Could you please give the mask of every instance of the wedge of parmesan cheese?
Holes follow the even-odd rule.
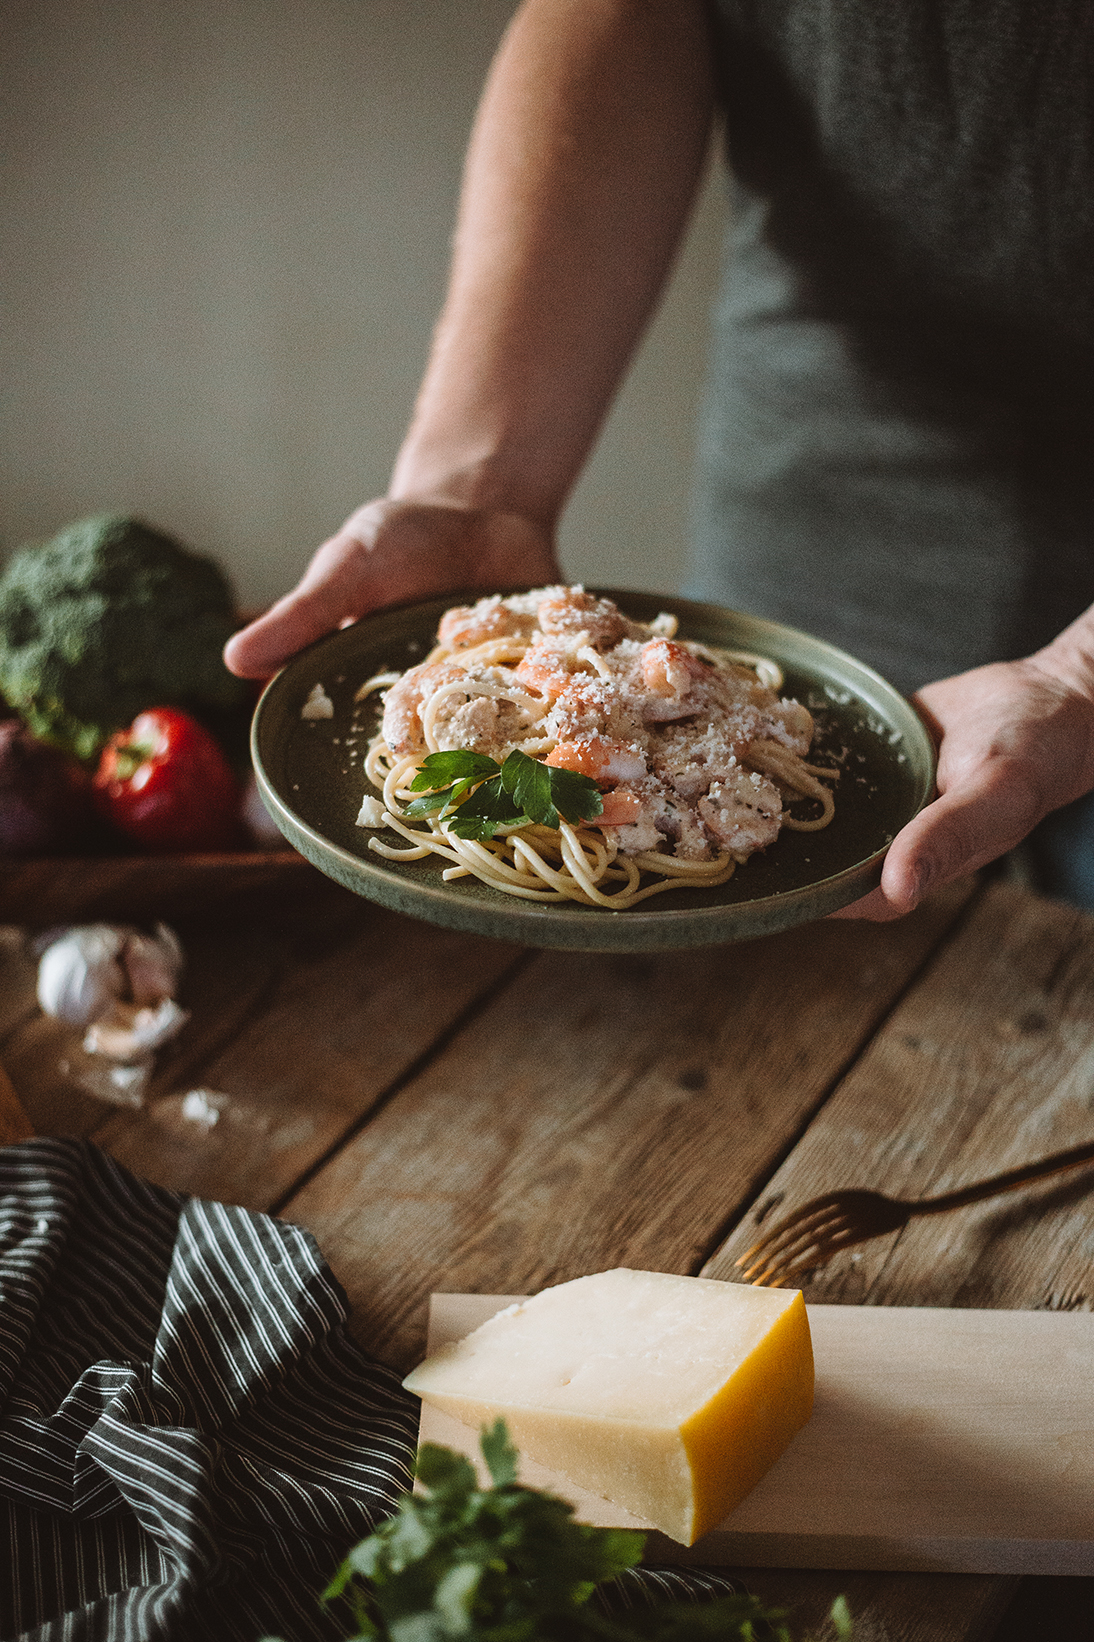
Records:
[[[801,1293],[619,1268],[567,1282],[502,1311],[472,1334],[429,1357],[403,1381],[407,1389],[473,1428],[503,1417],[519,1450],[590,1492],[597,1493],[688,1546],[723,1520],[776,1460],[812,1412],[813,1360],[805,1306]]]

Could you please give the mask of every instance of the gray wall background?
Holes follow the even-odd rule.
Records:
[[[1,132],[5,159],[0,554],[91,511],[132,510],[222,560],[246,606],[263,605],[292,585],[314,547],[359,503],[383,491],[413,400],[442,293],[463,149],[489,58],[515,5],[504,0],[5,0]],[[721,234],[721,183],[712,175],[667,296],[563,522],[563,561],[573,579],[670,591],[682,576],[694,431]]]

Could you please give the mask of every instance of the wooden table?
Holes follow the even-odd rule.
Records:
[[[749,944],[644,958],[535,952],[436,929],[374,908],[310,875],[291,893],[229,900],[203,917],[176,921],[188,952],[188,1027],[162,1057],[144,1110],[109,1108],[75,1085],[63,1031],[36,1011],[32,963],[15,928],[0,940],[0,1057],[39,1132],[89,1135],[127,1166],[164,1185],[273,1212],[310,1227],[349,1293],[360,1341],[400,1369],[419,1358],[429,1291],[521,1292],[616,1264],[727,1278],[763,1216],[837,1184],[867,1184],[908,1197],[938,1192],[1094,1135],[1094,920],[1001,882],[953,887],[896,926],[827,922]],[[807,1286],[807,1299],[830,1302],[1088,1310],[1093,1306],[1094,1172],[1085,1171],[948,1217],[924,1220],[833,1262]],[[1088,1581],[1030,1582],[972,1575],[824,1574],[745,1570],[749,1586],[816,1623],[841,1589],[858,1615],[860,1642],[967,1642],[993,1636],[1010,1602],[1061,1600],[1074,1618],[1091,1600]],[[997,1632],[1064,1639],[1089,1634],[1043,1612],[1042,1627]],[[213,1125],[183,1115],[186,1093],[208,1089]]]

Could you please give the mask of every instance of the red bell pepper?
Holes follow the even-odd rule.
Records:
[[[241,791],[231,767],[214,737],[191,716],[175,708],[153,708],[140,713],[129,728],[113,735],[103,749],[94,779],[95,797],[101,811],[118,828],[153,853],[215,852],[239,847],[245,837],[240,817]]]

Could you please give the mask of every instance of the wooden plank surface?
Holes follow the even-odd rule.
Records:
[[[31,1137],[34,1131],[30,1119],[19,1101],[14,1089],[5,1071],[0,1066],[0,1146],[14,1143]]]
[[[904,1198],[934,1195],[1094,1138],[1094,919],[1001,884],[985,893],[961,931],[901,1002],[737,1228],[702,1270],[706,1276],[738,1276],[734,1263],[763,1225],[822,1191],[862,1185]],[[807,1283],[807,1299],[861,1303],[1094,1310],[1094,1171],[1093,1167],[943,1216],[914,1220],[904,1229],[836,1257]]]
[[[745,1208],[766,1202],[765,1186],[803,1130],[809,1145],[826,1098],[855,1060],[958,916],[966,891],[940,900],[907,924],[876,928],[831,924],[743,947],[630,961],[553,953],[525,959],[484,942],[466,981],[460,945],[439,972],[411,945],[385,954],[420,1001],[373,1008],[362,1030],[359,963],[370,963],[383,991],[383,943],[348,925],[372,911],[355,903],[347,926],[304,917],[292,930],[240,917],[234,954],[222,931],[194,937],[187,994],[194,1018],[161,1066],[146,1114],[115,1113],[62,1087],[37,1084],[33,1018],[0,1010],[0,1051],[41,1128],[94,1133],[136,1169],[166,1183],[267,1208],[313,1168],[318,1174],[290,1200],[290,1216],[311,1226],[354,1299],[361,1336],[391,1360],[409,1362],[420,1346],[421,1302],[431,1287],[527,1287],[623,1259],[680,1270],[701,1269]],[[819,1619],[837,1589],[848,1592],[866,1642],[976,1642],[988,1636],[1010,1589],[1004,1581],[961,1575],[838,1576],[754,1569],[748,1581],[771,1601],[797,1603],[802,1623]],[[200,1084],[228,1098],[212,1128],[181,1125],[181,1096]],[[1041,967],[1085,962],[1082,931],[1074,926],[1070,960],[1056,937],[1032,939]],[[322,1139],[291,1130],[313,1107],[335,1153],[325,1164]],[[947,1018],[960,1034],[966,973],[958,963]],[[1034,1017],[1009,1015],[1009,1031],[1020,1046],[1038,1035]],[[889,1108],[889,1125],[911,1133],[917,1118]],[[1065,1306],[1090,1291],[1072,1283],[1054,1291]],[[432,949],[441,932],[413,925]],[[1060,1029],[1082,1033],[1065,1009]],[[1021,898],[1011,909],[1019,925],[1027,909]],[[696,1191],[684,1190],[685,1171],[695,1172]]]
[[[170,1067],[145,1112],[119,1112],[95,1130],[95,1139],[130,1169],[169,1187],[267,1210],[352,1129],[454,1028],[483,995],[501,988],[521,956],[518,948],[429,926],[360,902],[338,933],[305,931],[290,936],[271,981],[244,1020],[213,1051],[187,1066],[184,1077]],[[186,1117],[183,1102],[197,1082],[214,1096],[215,1125]],[[194,1019],[205,1019],[195,1004]]]
[[[216,1047],[230,1040],[261,1002],[291,959],[292,939],[282,931],[271,931],[261,939],[250,926],[190,930],[181,925],[187,961],[180,998],[192,1015],[181,1036],[159,1052],[152,1094],[197,1075]],[[41,1014],[34,1005],[32,980],[27,1012],[2,1040],[3,1057],[24,1103],[41,1133],[88,1136],[110,1120],[115,1108],[86,1091],[81,1082],[82,1073],[92,1070],[103,1077],[105,1068],[93,1065],[82,1053],[83,1032]]]
[[[310,1226],[350,1294],[361,1336],[378,1355],[406,1368],[422,1354],[427,1296],[435,1288],[486,1292],[523,1291],[618,1263],[687,1273],[697,1269],[962,909],[969,886],[938,899],[901,927],[817,924],[749,945],[637,958],[541,952],[286,1206],[289,1217]]]
[[[18,926],[0,924],[0,1041],[20,1023],[31,1017],[36,1011],[35,987],[36,968],[26,931]]]
[[[369,914],[362,902],[309,868],[306,875],[294,872],[276,879],[276,894],[270,891],[268,878],[260,878],[256,888],[209,896],[199,892],[207,874],[189,870],[190,900],[188,911],[169,920],[183,943],[186,964],[182,980],[182,1000],[192,1016],[182,1036],[158,1052],[152,1093],[171,1088],[238,1030],[297,947],[310,941],[337,941],[339,929]],[[0,1044],[25,1104],[33,1110],[41,1133],[89,1134],[111,1113],[111,1106],[87,1094],[79,1082],[79,1047],[84,1034],[42,1016],[35,1001],[37,954],[48,933],[36,927],[0,925]],[[148,928],[171,911],[169,898],[153,906],[148,920],[131,920],[123,902],[110,904],[108,922],[137,922]],[[154,883],[154,857],[142,862],[141,883]],[[73,922],[77,909],[71,896],[64,903],[70,913],[54,931]],[[56,896],[60,898],[74,866],[68,861]]]
[[[427,1295],[435,1287],[490,1291],[533,1288],[617,1262],[694,1271],[888,1012],[961,915],[972,887],[952,889],[899,926],[817,925],[746,946],[636,960],[540,954],[502,997],[415,1079],[285,1208],[287,1216],[311,1227],[350,1294],[356,1332],[369,1349],[406,1368],[422,1353]],[[750,1586],[771,1602],[792,1604],[802,1623],[820,1627],[835,1595],[848,1592],[866,1642],[976,1642],[989,1635],[1015,1583],[975,1575],[835,1575],[747,1569]]]
[[[193,856],[104,856],[85,858],[56,857],[35,859],[0,858],[0,921],[41,929],[51,925],[105,921],[137,921],[191,916],[196,905],[219,903],[226,909],[256,894],[280,895],[319,885],[319,874],[301,855],[289,849]]]
[[[274,915],[227,925],[178,923],[188,961],[180,996],[191,1017],[178,1039],[160,1053],[148,1103],[143,1110],[117,1109],[84,1092],[78,1082],[82,1035],[30,1009],[0,1041],[4,1062],[38,1132],[89,1135],[128,1167],[161,1185],[265,1210],[312,1166],[487,993],[499,986],[520,957],[519,948],[436,930],[346,895],[318,907],[313,917],[300,908],[287,920]],[[194,1117],[184,1115],[186,1096],[198,1088],[207,1092]]]

